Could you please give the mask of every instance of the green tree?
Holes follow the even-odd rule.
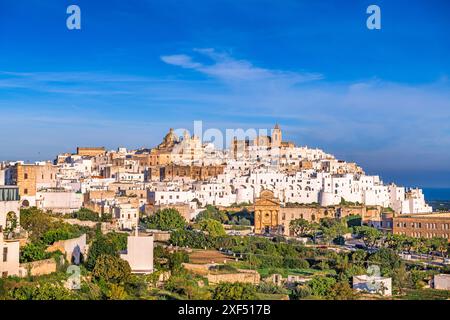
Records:
[[[110,283],[112,284],[109,284],[107,289],[106,292],[106,296],[108,300],[124,300],[128,299],[128,295],[124,287],[115,283]]]
[[[170,243],[177,246],[185,246],[193,248],[211,248],[215,247],[215,243],[212,237],[210,237],[199,231],[193,230],[179,229],[172,231],[170,238]],[[220,237],[216,238],[220,240]]]
[[[58,284],[48,282],[45,282],[32,285],[26,285],[17,287],[11,290],[10,294],[13,299],[20,300],[70,300],[74,298],[71,292],[62,286]]]
[[[33,300],[69,300],[73,298],[71,292],[62,286],[46,282],[46,283],[41,284],[34,293]]]
[[[195,219],[196,222],[199,222],[203,220],[209,219],[213,219],[218,221],[222,223],[226,223],[230,220],[229,219],[228,215],[223,211],[219,210],[215,207],[211,205],[207,205],[205,209],[198,214]]]
[[[298,285],[294,288],[293,293],[294,298],[298,300],[310,297],[312,294],[311,288],[307,285],[303,285],[305,284],[301,285]]]
[[[105,254],[100,255],[96,261],[95,266],[92,272],[93,277],[99,280],[103,280],[107,282],[114,283],[122,283],[126,282],[129,278],[131,274],[131,269],[127,261],[121,259],[117,257]]]
[[[412,249],[417,247],[418,239],[413,237],[407,236],[405,236],[401,238],[403,240],[401,244],[402,250],[404,250],[408,252],[409,253],[411,253]]]
[[[435,237],[437,238],[433,238],[431,244],[434,250],[440,253],[442,257],[446,257],[449,244],[447,239],[442,237]]]
[[[351,253],[351,262],[356,265],[359,266],[364,266],[367,255],[366,251],[359,249]]]
[[[82,208],[76,212],[72,213],[72,218],[75,218],[84,221],[95,221],[93,222],[107,221],[111,220],[109,214],[104,214],[100,217],[98,213],[86,208]]]
[[[308,269],[310,266],[307,260],[296,257],[292,257],[288,256],[283,258],[283,265],[285,268],[296,269]]]
[[[369,256],[368,261],[380,267],[381,273],[384,276],[391,276],[392,272],[397,269],[401,267],[401,260],[397,253],[393,250],[388,248],[381,248],[376,252]]]
[[[182,266],[182,263],[186,263],[189,262],[189,258],[188,254],[184,251],[176,251],[168,255],[168,265],[171,271],[177,271],[181,270]]]
[[[180,228],[184,228],[187,224],[185,220],[176,209],[170,208],[166,209],[159,210],[154,214],[149,217],[143,218],[142,221],[148,227],[146,228],[162,230],[166,231]]]
[[[314,229],[314,225],[305,219],[299,218],[300,219],[295,219],[290,221],[289,227],[290,231],[295,235],[293,236],[310,236],[312,232]]]
[[[122,251],[127,249],[128,234],[124,233],[115,232],[111,232],[107,234],[106,233],[106,238],[110,240],[113,244],[117,251]]]
[[[405,264],[401,261],[399,267],[394,268],[391,270],[390,275],[392,278],[392,283],[393,287],[397,289],[400,294],[404,294],[404,288],[409,287],[411,278],[410,280]]]
[[[241,283],[237,282],[235,283],[219,283],[214,290],[212,296],[213,300],[253,300],[257,299],[256,289],[253,285],[246,283]]]
[[[332,286],[327,296],[328,299],[335,300],[353,300],[357,297],[355,293],[351,287],[348,281],[339,281]]]
[[[89,250],[88,258],[86,262],[86,268],[89,270],[93,270],[96,264],[97,259],[102,255],[110,255],[118,258],[118,253],[119,249],[113,241],[109,238],[100,234],[100,235],[95,238],[90,247]]]
[[[207,232],[211,237],[215,237],[224,236],[226,233],[223,226],[222,225],[219,221],[211,219],[204,219],[199,222],[199,226],[201,230]]]
[[[414,250],[418,253],[422,254],[426,254],[428,252],[427,245],[428,244],[427,239],[426,239],[422,237],[420,238],[418,238],[418,240],[416,244],[416,246]]]
[[[375,228],[367,226],[358,226],[360,227],[355,227],[355,229],[357,236],[361,238],[366,246],[373,249],[382,238],[383,235],[381,231],[380,231]]]
[[[330,218],[326,219],[322,219],[320,224],[320,228],[322,232],[324,238],[327,242],[331,242],[339,237],[343,237],[345,234],[349,232],[349,228],[348,228],[345,220],[335,219]]]
[[[409,274],[409,276],[411,284],[414,289],[422,289],[427,284],[428,276],[427,272],[422,270],[411,270]]]
[[[24,263],[29,262],[46,259],[51,255],[45,252],[46,246],[41,242],[31,242],[27,244],[20,250],[20,263]]]
[[[345,218],[347,225],[347,227],[351,228],[352,227],[361,226],[362,219],[360,215],[350,215]]]
[[[72,238],[72,234],[67,230],[61,228],[59,229],[49,230],[43,234],[42,239],[42,240],[45,244],[50,245],[57,241],[62,240],[66,240]]]
[[[404,235],[395,234],[391,233],[388,233],[384,241],[386,246],[391,249],[397,252],[398,252],[403,249],[403,245],[405,241],[406,236]]]
[[[42,211],[34,207],[30,208],[20,210],[21,226],[29,232],[31,242],[32,241],[36,241],[41,239],[42,235],[46,232],[51,229],[52,225],[51,217]]]
[[[322,297],[326,297],[332,288],[336,283],[335,279],[331,277],[321,276],[314,276],[307,284],[311,290],[312,295]]]

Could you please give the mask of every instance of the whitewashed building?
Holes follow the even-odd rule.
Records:
[[[154,269],[153,262],[153,247],[154,240],[152,235],[148,236],[141,236],[136,235],[127,237],[127,250],[119,256],[128,262],[130,266],[132,273],[139,274],[147,274],[152,273]]]

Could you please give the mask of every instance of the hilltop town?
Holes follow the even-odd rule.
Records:
[[[17,277],[24,279],[34,277],[41,285],[32,290],[28,280],[19,280],[27,284],[9,283],[11,298],[37,299],[42,294],[57,298],[103,299],[173,297],[183,299],[263,299],[298,299],[322,296],[326,298],[401,297],[422,293],[444,297],[450,288],[450,280],[447,255],[450,236],[450,213],[436,212],[426,202],[422,191],[384,183],[379,176],[366,174],[358,164],[340,160],[320,149],[300,146],[285,140],[280,126],[276,124],[269,134],[241,140],[235,137],[227,150],[217,149],[215,145],[187,132],[179,136],[171,128],[160,144],[152,148],[107,150],[103,147],[78,147],[75,153],[58,154],[54,160],[31,163],[20,161],[0,163],[0,247],[4,253],[0,268],[3,278]],[[47,282],[52,275],[65,273],[72,266],[81,267],[81,277],[72,284],[71,277]],[[237,297],[228,295],[232,285],[243,286],[247,295]],[[377,275],[367,274],[367,268],[373,264],[379,267]],[[130,282],[141,285],[142,292],[130,289]],[[99,287],[97,295],[90,293],[93,285]]]

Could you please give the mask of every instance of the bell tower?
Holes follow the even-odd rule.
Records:
[[[282,132],[278,124],[277,123],[272,131],[271,140],[271,146],[274,147],[281,147],[282,137]]]

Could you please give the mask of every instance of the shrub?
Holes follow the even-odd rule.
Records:
[[[307,283],[313,295],[318,296],[325,297],[330,292],[331,288],[335,285],[336,281],[334,278],[323,276],[314,276],[311,281]]]
[[[95,266],[97,259],[102,255],[109,255],[113,256],[118,257],[118,253],[119,249],[116,243],[112,239],[102,235],[100,235],[96,238],[95,238],[90,247],[89,250],[88,258],[86,262],[86,268],[89,270],[93,270]]]
[[[282,287],[275,285],[271,283],[261,282],[257,287],[257,291],[261,293],[268,294],[287,294],[288,292],[287,290]]]
[[[295,298],[299,299],[306,298],[312,295],[312,291],[310,287],[307,285],[299,285],[293,290],[293,294]]]
[[[306,269],[310,267],[310,266],[307,260],[303,259],[296,258],[290,257],[286,257],[285,259],[284,257],[283,266],[286,268],[294,269],[297,268],[302,269]]]
[[[224,229],[222,225],[219,221],[211,219],[205,219],[200,221],[199,226],[202,231],[206,231],[211,237],[216,237],[223,236],[226,234]]]
[[[24,263],[29,262],[46,259],[49,258],[50,254],[46,252],[45,253],[46,246],[41,242],[32,242],[27,244],[21,249],[20,254],[20,263]]]
[[[149,217],[143,218],[141,221],[150,229],[155,229],[167,231],[185,227],[186,223],[185,219],[183,218],[177,210],[172,208],[165,209],[159,210],[154,214]]]
[[[222,283],[218,284],[214,290],[212,297],[215,300],[253,300],[257,299],[255,287],[251,284],[243,283],[235,282],[237,283]]]
[[[30,285],[25,285],[18,287],[14,288],[10,293],[11,297],[16,300],[69,300],[74,298],[71,292],[65,288],[63,286],[46,282],[47,283],[40,283],[36,285],[28,286]]]
[[[103,280],[107,282],[118,283],[122,283],[126,282],[129,278],[131,274],[131,269],[127,261],[121,259],[117,257],[109,255],[100,255],[96,261],[95,266],[92,272],[93,277],[99,280]]]

